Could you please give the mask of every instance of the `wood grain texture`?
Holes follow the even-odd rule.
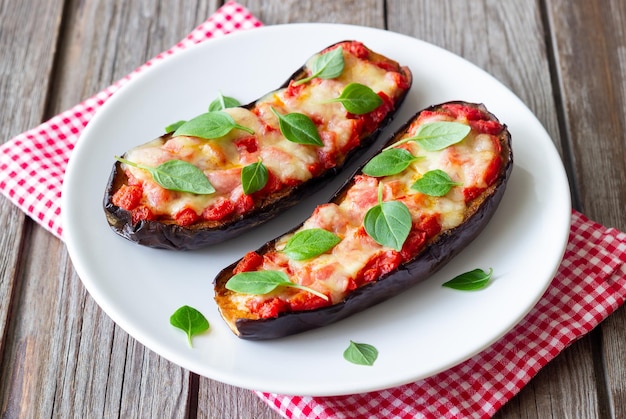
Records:
[[[372,26],[410,35],[450,50],[489,72],[519,96],[540,119],[561,153],[571,181],[575,206],[596,221],[626,231],[626,168],[626,4],[620,0],[592,1],[544,0],[507,1],[489,0],[374,0],[354,1],[240,0],[266,25],[300,22],[329,22]],[[281,417],[252,392],[200,377],[154,354],[113,323],[87,293],[75,272],[63,244],[18,211],[4,198],[0,198],[0,381],[0,416],[5,417],[132,417],[275,418]],[[122,77],[158,53],[175,44],[223,3],[219,1],[181,0],[100,1],[88,0],[0,0],[0,132],[4,141],[83,100]],[[577,417],[586,418],[626,418],[626,312],[623,307],[590,334],[575,343],[539,372],[529,384],[495,415],[499,418]]]
[[[566,136],[574,168],[573,175],[576,184],[580,209],[590,217],[605,225],[626,231],[626,177],[624,173],[626,165],[626,41],[626,4],[622,1],[597,1],[583,2],[577,7],[571,7],[571,2],[560,0],[548,1],[549,18],[553,27],[552,33],[561,85],[563,106],[566,117]],[[601,408],[604,417],[626,417],[626,341],[624,337],[626,328],[626,309],[622,307],[600,326],[601,343],[597,352],[599,376],[606,379],[608,389],[600,394],[607,399]]]
[[[562,154],[562,143],[557,115],[555,111],[555,93],[551,88],[551,77],[548,57],[549,51],[542,34],[549,28],[544,29],[538,4],[531,2],[476,1],[463,3],[453,1],[423,2],[392,0],[387,5],[389,29],[417,37],[453,52],[484,69],[512,90],[538,117],[554,141],[557,148]],[[593,412],[597,406],[591,342],[577,346],[553,362],[547,370],[553,370],[551,374],[544,370],[540,372],[539,388],[533,388],[534,381],[522,391],[519,398],[525,400],[521,405],[515,400],[499,412],[498,417],[515,417],[528,414],[532,417],[547,417],[564,414],[574,416],[582,411]],[[570,395],[582,392],[590,395],[575,403]],[[527,405],[534,406],[535,415],[527,411]],[[577,365],[579,370],[571,370],[569,363]],[[548,401],[543,397],[543,393],[551,395]],[[545,86],[541,90],[536,86]],[[577,387],[575,392],[571,387]]]
[[[311,2],[303,2],[299,0],[284,0],[280,1],[272,0],[243,0],[238,3],[245,6],[264,23],[268,25],[309,22],[340,23],[383,28],[385,23],[384,2],[380,0],[347,0],[341,1],[323,0]]]
[[[47,93],[49,88],[59,31],[59,23],[63,5],[62,1],[39,2],[40,14],[33,16],[30,4],[24,2],[0,1],[1,24],[0,29],[0,101],[2,105],[0,131],[0,141],[3,142],[39,123],[45,118]],[[3,196],[0,200],[0,295],[0,355],[0,394],[1,412],[18,415],[24,406],[23,401],[34,397],[32,374],[33,366],[18,362],[22,359],[28,359],[34,348],[29,338],[16,339],[15,334],[19,328],[14,323],[19,307],[20,296],[29,286],[22,279],[22,270],[28,265],[21,253],[32,226],[31,221]],[[17,354],[9,358],[10,353]]]
[[[73,270],[63,244],[37,226],[25,238],[27,244],[20,248],[19,242],[5,252],[19,262],[14,265],[22,268],[12,273],[12,281],[21,285],[11,297],[10,332],[3,356],[2,381],[9,387],[2,389],[2,412],[9,417],[79,416],[84,417],[173,417],[186,415],[190,373],[152,353],[116,326],[89,297]],[[38,101],[42,108],[39,117],[18,128],[23,131],[43,121],[43,107],[51,115],[68,108],[122,77],[153,56],[177,42],[207,17],[206,3],[170,1],[166,2],[67,2],[64,14],[60,3],[56,14],[46,11],[49,20],[56,25],[62,22],[60,30],[46,21],[29,21],[32,11],[15,11],[7,21],[25,16],[21,24],[28,35],[16,30],[13,36],[28,38],[38,33],[42,40],[23,43],[25,49],[18,55],[46,58],[45,51],[50,52],[48,71],[34,69],[24,74],[29,77],[42,77],[43,81],[26,80],[28,89],[38,88],[32,96],[25,92],[7,92],[22,106],[29,105],[29,101],[19,102],[20,97]],[[57,52],[53,35],[50,46],[43,42],[48,37],[60,32],[61,47]],[[32,46],[39,46],[43,51],[27,51]],[[25,226],[23,222],[14,222],[16,227]]]
[[[418,1],[404,0],[389,0],[387,6],[389,30],[409,35],[449,50],[488,72],[515,93],[537,116],[559,148],[559,132],[557,120],[553,111],[555,105],[543,37],[544,30],[538,17],[539,11],[533,2],[505,2],[494,0],[459,2],[452,0],[432,2],[425,0]],[[536,88],[537,84],[546,87],[539,92]]]

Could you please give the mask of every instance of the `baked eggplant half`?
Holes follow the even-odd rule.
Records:
[[[279,88],[251,103],[240,106],[234,98],[222,95],[212,103],[208,112],[170,126],[163,136],[127,151],[122,157],[117,157],[108,181],[104,198],[105,215],[112,229],[122,237],[149,247],[173,249],[194,249],[218,243],[236,236],[272,218],[323,186],[325,180],[336,175],[364,148],[371,145],[402,103],[412,83],[411,71],[393,60],[371,50],[359,41],[342,41],[314,55]]]
[[[319,205],[303,223],[245,256],[220,272],[214,280],[215,300],[222,316],[232,331],[241,338],[255,340],[278,338],[330,324],[390,298],[432,275],[472,241],[488,223],[500,203],[513,166],[511,139],[508,129],[481,104],[454,101],[433,106],[419,112],[398,131],[385,146],[357,171],[326,203]]]

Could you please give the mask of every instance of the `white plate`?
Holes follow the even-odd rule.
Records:
[[[307,395],[338,395],[382,389],[425,378],[453,366],[479,352],[510,330],[535,304],[549,284],[562,257],[569,232],[570,198],[566,175],[553,143],[535,116],[514,94],[485,72],[449,52],[410,37],[376,29],[332,24],[295,24],[260,28],[209,41],[169,58],[141,74],[113,96],[90,122],[74,151],[66,173],[63,195],[63,220],[67,248],[79,276],[92,297],[117,324],[144,345],[169,360],[200,375],[237,386],[276,393]],[[425,106],[451,100],[482,102],[511,128],[516,163],[505,196],[494,218],[479,238],[432,278],[397,297],[334,325],[276,341],[252,342],[237,339],[221,319],[213,300],[212,279],[220,269],[305,218],[317,203],[326,201],[343,179],[332,181],[327,188],[277,219],[237,239],[199,251],[179,252],[144,248],[117,236],[109,229],[102,207],[103,192],[116,154],[160,135],[167,124],[202,113],[220,91],[245,103],[275,89],[312,54],[337,41],[355,39],[411,68],[414,76],[413,87],[396,119],[381,137],[381,143],[404,121]],[[202,311],[211,323],[210,331],[194,338],[190,349],[183,332],[169,325],[169,316],[181,305],[190,305]],[[494,268],[495,282],[481,292],[460,292],[441,287],[441,283],[460,273],[476,268]],[[381,354],[373,367],[352,365],[341,357],[350,340],[373,344]]]

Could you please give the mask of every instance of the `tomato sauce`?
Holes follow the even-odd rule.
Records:
[[[197,222],[200,218],[200,216],[193,209],[188,207],[185,207],[179,211],[175,215],[175,219],[177,223],[182,226],[188,226],[193,224]]]
[[[212,205],[204,209],[201,216],[204,220],[211,221],[219,221],[225,219],[230,216],[235,212],[236,208],[234,203],[228,199],[220,199]]]
[[[136,186],[122,185],[120,189],[118,189],[112,198],[113,204],[119,207],[129,211],[134,209],[139,205],[143,195],[143,191],[140,186]]]
[[[253,271],[262,266],[263,262],[263,257],[256,252],[252,251],[246,254],[239,262],[233,270],[233,274],[237,274],[237,273]]]
[[[133,224],[143,220],[154,220],[157,218],[153,212],[145,205],[140,205],[131,210],[131,216]]]
[[[394,102],[383,92],[378,92],[378,96],[382,99],[382,104],[372,111],[368,113],[360,115],[355,115],[348,112],[348,118],[360,120],[362,121],[362,129],[364,133],[373,133],[389,112],[391,112],[394,108]]]

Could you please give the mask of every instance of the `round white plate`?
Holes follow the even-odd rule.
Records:
[[[144,345],[169,360],[195,373],[240,387],[276,393],[306,395],[339,395],[383,389],[424,378],[453,366],[481,351],[507,332],[532,308],[549,284],[561,260],[569,232],[570,202],[568,184],[562,163],[546,131],[526,106],[509,90],[485,72],[450,52],[410,37],[371,28],[329,24],[297,24],[264,27],[209,41],[166,59],[136,77],[106,102],[88,125],[76,147],[66,173],[62,201],[65,241],[74,266],[91,296],[117,324]],[[237,239],[198,251],[183,252],[149,249],[127,241],[110,231],[102,207],[103,193],[116,155],[161,135],[166,124],[203,113],[219,91],[247,103],[278,87],[312,55],[332,43],[348,39],[360,40],[374,50],[412,68],[414,84],[400,112],[379,140],[380,144],[409,117],[425,106],[451,100],[482,102],[510,127],[516,164],[501,206],[481,236],[433,277],[393,299],[333,325],[284,339],[260,342],[243,341],[233,335],[222,320],[213,301],[212,279],[224,267],[304,219],[318,203],[325,202],[356,165],[321,191],[278,218]],[[182,305],[194,306],[208,318],[211,330],[194,338],[191,349],[183,332],[169,325],[169,316]],[[462,292],[440,287],[443,282],[467,270],[494,268],[494,282],[480,292]],[[372,344],[380,351],[374,366],[357,366],[344,360],[342,354],[350,340]]]

